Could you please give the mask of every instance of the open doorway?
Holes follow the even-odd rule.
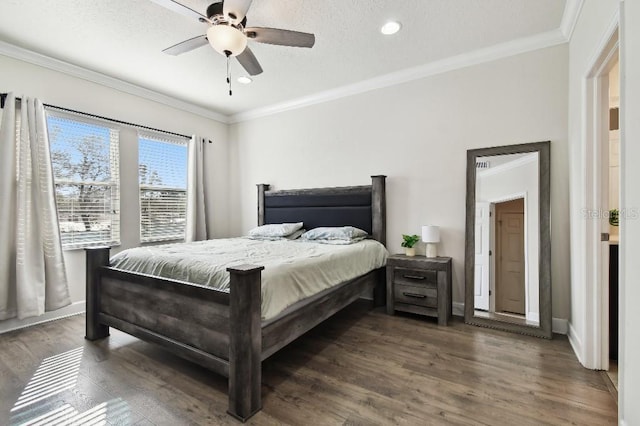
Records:
[[[603,271],[603,285],[608,285],[608,324],[604,323],[603,328],[608,328],[608,346],[609,362],[607,374],[617,392],[618,386],[618,370],[617,366],[618,354],[618,269],[619,235],[618,226],[620,213],[619,209],[620,179],[620,164],[619,147],[620,141],[619,128],[620,88],[619,79],[619,60],[617,54],[611,60],[611,68],[608,74],[608,138],[603,138],[603,149],[607,154],[607,160],[603,165],[603,192],[609,196],[602,196],[606,203],[606,208],[608,212],[608,229],[605,233],[609,235],[608,241],[604,243],[608,247],[603,247],[601,262]]]

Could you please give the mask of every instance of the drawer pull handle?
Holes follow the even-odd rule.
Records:
[[[403,295],[407,297],[419,298],[422,299],[427,297],[426,295],[418,294],[413,293],[403,292]]]
[[[412,275],[403,275],[404,278],[418,280],[423,280],[427,277],[422,276]]]

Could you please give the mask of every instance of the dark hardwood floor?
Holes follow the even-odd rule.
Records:
[[[551,341],[474,327],[455,320],[449,327],[438,327],[435,320],[409,315],[388,316],[381,310],[370,310],[365,302],[357,302],[279,352],[263,364],[263,409],[247,423],[258,425],[363,425],[380,424],[431,425],[448,424],[529,425],[553,424],[604,425],[617,423],[617,407],[600,373],[582,368],[563,335]],[[109,338],[95,344],[84,340],[84,316],[76,316],[6,334],[0,335],[0,424],[206,425],[239,423],[226,414],[226,380],[155,346],[114,330]]]

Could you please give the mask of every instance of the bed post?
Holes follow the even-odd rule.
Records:
[[[261,409],[261,352],[262,348],[261,309],[261,272],[265,267],[250,265],[241,265],[227,269],[230,275],[229,319],[230,323],[229,346],[229,404],[228,413],[243,422]]]
[[[96,248],[89,248],[85,249],[86,259],[86,333],[85,338],[92,341],[100,339],[109,336],[109,327],[99,323],[98,316],[100,309],[100,293],[101,279],[99,269],[100,267],[109,265],[109,257],[110,247],[98,247]]]
[[[257,204],[258,208],[258,226],[261,226],[265,224],[265,192],[269,190],[270,184],[257,184],[258,190],[258,200]]]
[[[386,246],[386,196],[385,183],[386,175],[377,175],[372,177],[372,231],[374,239]]]
[[[386,246],[386,192],[385,175],[371,176],[372,180],[372,232],[374,239]],[[376,285],[373,291],[373,297],[374,307],[386,305],[386,275],[383,267],[376,274]]]

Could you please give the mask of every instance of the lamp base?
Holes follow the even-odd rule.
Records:
[[[437,257],[437,245],[434,243],[427,243],[426,246],[426,257],[429,258],[433,258]]]

